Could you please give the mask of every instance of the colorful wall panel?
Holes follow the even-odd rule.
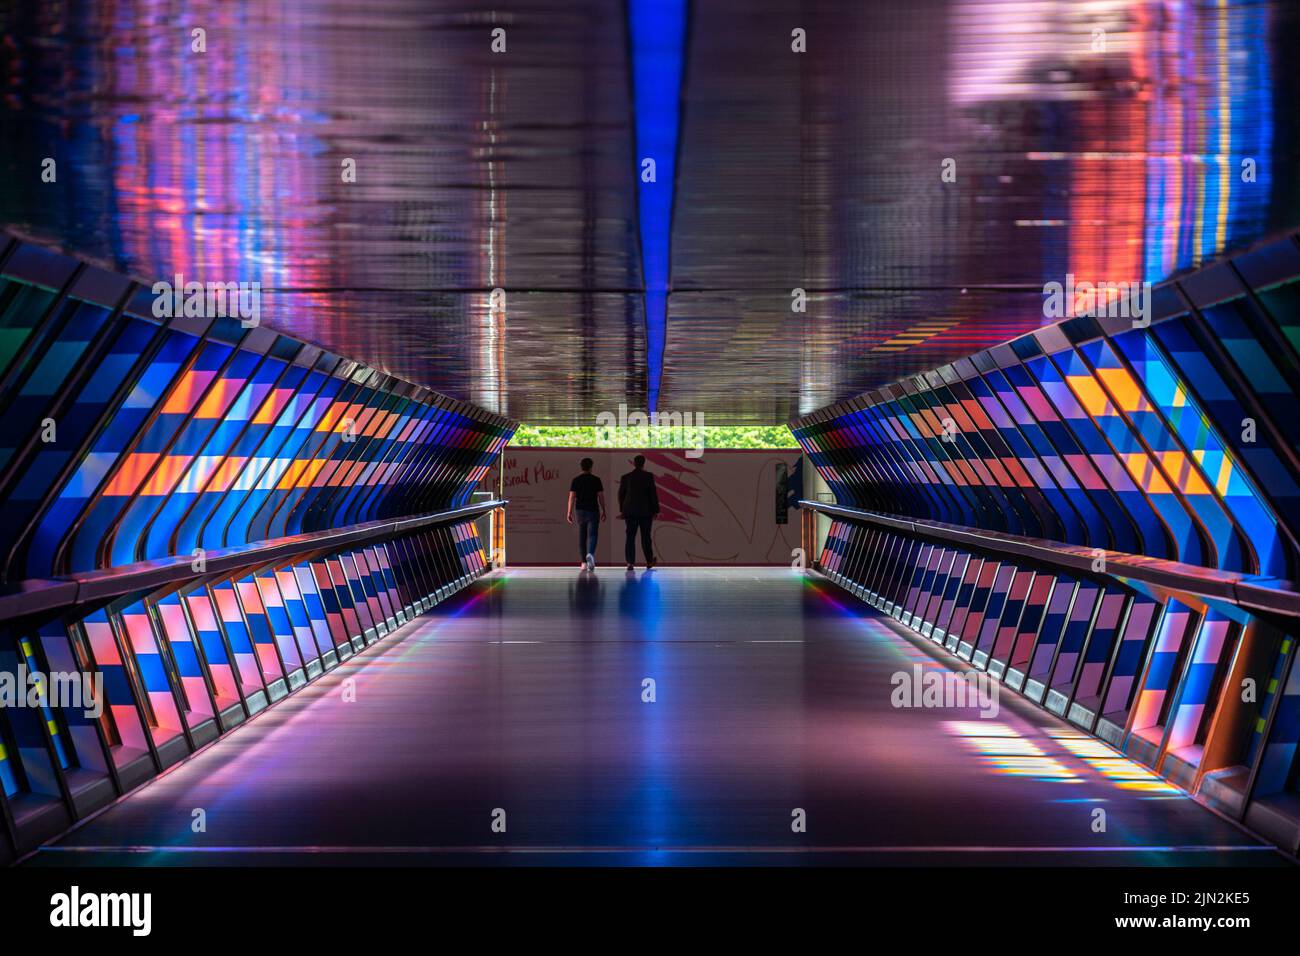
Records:
[[[1292,849],[1300,845],[1300,725],[1293,660],[1300,610],[1300,472],[1300,243],[1292,236],[1156,288],[1146,320],[1084,314],[998,347],[801,418],[790,427],[841,506],[825,543],[819,568],[913,629],[1053,712],[1077,724]],[[1123,573],[1125,561],[1167,560],[1187,584],[1145,585]],[[1090,549],[1092,573],[1005,548],[1020,540],[1042,555]],[[1268,590],[1283,599],[1249,611],[1231,597],[1230,581]],[[944,542],[955,528],[977,532],[969,551]],[[914,534],[896,530],[898,518],[916,522]]]
[[[0,621],[0,670],[12,676],[66,674],[101,682],[98,712],[41,685],[27,701],[0,710],[0,861],[26,851],[384,637],[488,568],[471,510],[455,515],[513,433],[514,423],[271,331],[224,317],[155,319],[149,289],[26,243],[0,238],[0,491],[0,589],[12,596],[72,580],[108,582],[143,568],[165,571],[166,585],[56,604],[10,603]],[[417,518],[410,530],[384,538],[373,523]],[[277,538],[290,557],[257,558]],[[353,530],[369,536],[355,545],[328,544]],[[220,573],[207,570],[209,555],[227,555]],[[242,567],[229,550],[250,555]]]
[[[1245,289],[1234,303],[1182,311],[1146,328],[1107,328],[1091,317],[1074,319],[941,369],[813,414],[791,424],[795,435],[842,505],[1071,544],[1163,558],[1220,570],[1293,579],[1300,570],[1300,435],[1293,382],[1300,381],[1300,355],[1292,329],[1300,277],[1270,287],[1267,300]]]

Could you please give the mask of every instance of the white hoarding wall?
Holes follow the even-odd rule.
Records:
[[[665,565],[789,565],[799,544],[798,510],[781,508],[782,495],[796,469],[798,450],[707,450],[696,459],[679,450],[646,450],[646,468],[656,476],[662,512],[654,524],[653,538],[658,562]],[[589,456],[595,461],[593,472],[604,482],[608,516],[600,531],[597,560],[602,566],[623,565],[625,524],[616,518],[618,477],[632,469],[632,459],[639,450],[603,449],[509,448],[505,449],[506,544],[509,565],[578,565],[577,531],[564,520],[571,479],[580,473],[579,460]],[[485,479],[484,488],[496,489],[498,477],[495,467]],[[637,563],[643,561],[638,544]],[[784,510],[786,523],[778,523]]]

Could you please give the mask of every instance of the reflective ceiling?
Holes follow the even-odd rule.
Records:
[[[777,422],[1012,337],[1042,323],[1042,284],[1071,274],[1097,281],[1157,280],[1297,223],[1297,16],[1292,4],[1105,0],[911,0],[892,2],[613,0],[368,0],[225,0],[206,3],[0,3],[0,223],[149,281],[179,273],[200,281],[262,281],[268,325],[524,421],[586,424],[620,404],[702,414],[706,423]],[[56,160],[57,181],[41,182],[43,159]],[[806,53],[791,50],[794,29],[805,31]],[[193,28],[205,30],[206,53],[194,52]],[[495,27],[504,28],[505,52],[491,50]],[[792,311],[793,289],[806,292],[806,310]],[[663,176],[645,182],[647,154]],[[344,160],[355,160],[355,182],[344,181]]]

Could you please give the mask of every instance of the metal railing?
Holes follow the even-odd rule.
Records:
[[[1179,562],[976,529],[934,521],[906,518],[812,500],[801,500],[800,506],[832,516],[981,552],[1037,563],[1072,573],[1140,582],[1160,588],[1238,605],[1249,610],[1300,617],[1300,593],[1292,582],[1269,576],[1228,572]],[[1103,560],[1104,571],[1095,569],[1099,558]]]
[[[219,577],[247,567],[276,563],[290,563],[300,556],[398,537],[421,529],[472,518],[505,506],[507,501],[492,499],[448,510],[399,519],[385,519],[342,528],[271,539],[244,546],[204,551],[204,570],[195,572],[192,554],[147,561],[61,577],[29,579],[0,591],[0,621],[56,609],[106,601],[127,594],[154,590],[189,579]]]

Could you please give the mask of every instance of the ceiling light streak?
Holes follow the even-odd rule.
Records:
[[[670,259],[671,227],[686,28],[686,0],[628,0],[628,17],[632,54],[639,226],[645,293],[647,360],[647,411],[657,411],[664,361],[667,327],[667,298],[670,286]],[[646,160],[654,160],[654,181],[647,182]]]

